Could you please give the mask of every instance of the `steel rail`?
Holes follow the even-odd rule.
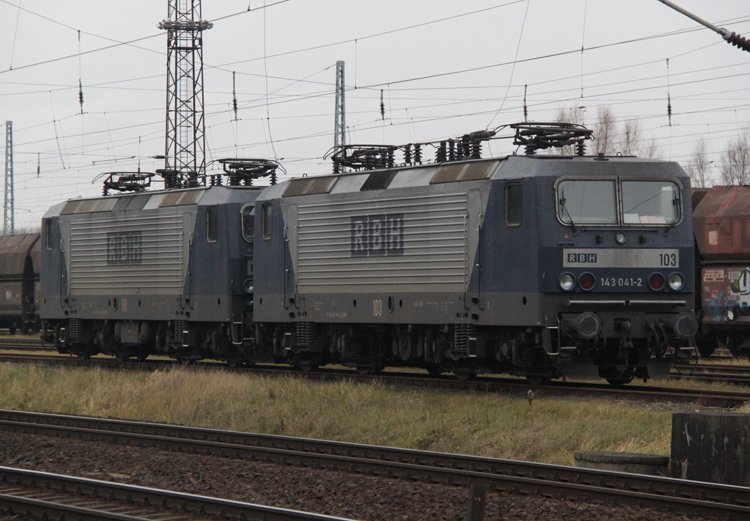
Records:
[[[343,518],[210,497],[137,486],[0,466],[0,512],[13,515],[32,515],[37,518],[54,519],[137,521],[151,520],[168,521],[210,519],[262,520],[269,521],[348,521]]]
[[[50,414],[0,410],[0,428],[31,434],[46,434],[155,447],[185,452],[334,470],[368,473],[388,477],[464,486],[479,483],[499,491],[561,495],[565,497],[673,509],[686,513],[718,515],[728,519],[747,519],[750,515],[750,488],[554,465],[337,442],[170,425]]]
[[[713,382],[720,382],[743,386],[750,386],[750,366],[742,366],[726,364],[711,364],[700,363],[692,365],[678,366],[669,371],[671,379],[683,379]]]

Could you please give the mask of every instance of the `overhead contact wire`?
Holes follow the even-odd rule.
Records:
[[[531,0],[526,0],[527,4],[522,23],[516,50],[510,76],[504,98],[500,106],[495,114],[487,126],[488,129],[492,124],[502,109],[508,96],[510,90],[517,61],[524,30],[525,25]]]

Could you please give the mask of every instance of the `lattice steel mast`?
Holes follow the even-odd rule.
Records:
[[[6,121],[6,140],[5,169],[4,215],[4,235],[14,235],[14,199],[13,176],[13,151],[12,128],[12,121]]]
[[[211,28],[214,24],[201,20],[201,0],[169,0],[168,19],[160,22],[159,28],[168,31],[167,70],[167,109],[166,128],[165,181],[168,187],[184,185],[195,186],[199,184],[198,177],[205,174],[204,94],[203,85],[202,32]]]
[[[334,153],[341,147],[345,146],[346,142],[345,131],[346,133],[345,116],[345,88],[344,75],[345,61],[336,61],[336,84],[335,107],[335,125],[334,148]]]

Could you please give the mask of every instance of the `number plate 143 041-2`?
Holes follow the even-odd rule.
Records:
[[[642,249],[625,248],[621,249],[563,249],[563,266],[567,268],[675,268],[680,266],[679,249]]]

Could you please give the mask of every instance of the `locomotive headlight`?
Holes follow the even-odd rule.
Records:
[[[247,278],[243,283],[243,290],[248,294],[252,294],[253,292],[253,279],[251,278]]]
[[[571,291],[575,286],[575,278],[572,274],[568,273],[563,273],[559,279],[559,284],[560,288],[564,291]]]
[[[623,244],[626,242],[627,238],[625,234],[620,232],[615,235],[615,239],[617,243],[622,245]]]
[[[683,288],[684,284],[684,277],[678,273],[674,273],[669,276],[668,282],[669,288],[673,291],[679,291]]]
[[[732,321],[735,320],[735,313],[733,309],[728,309],[727,312],[727,316],[728,320]]]

